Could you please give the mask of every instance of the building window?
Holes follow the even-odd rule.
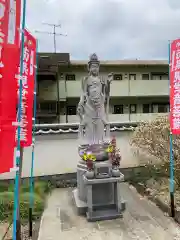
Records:
[[[40,103],[39,106],[39,111],[41,112],[52,113],[56,113],[57,111],[57,103],[55,102],[42,102],[44,103]]]
[[[156,73],[152,73],[152,80],[168,80],[168,73],[158,73],[160,74]]]
[[[169,111],[169,104],[165,104],[161,103],[162,104],[158,104],[158,113],[165,113]]]
[[[123,114],[124,110],[123,112],[123,105],[114,105],[114,114]]]
[[[114,74],[114,80],[122,80],[122,74]]]
[[[76,106],[68,106],[67,109],[67,115],[76,115],[76,110],[77,112]]]
[[[169,80],[169,76],[168,73],[163,75],[162,76],[162,80]]]
[[[132,80],[136,80],[136,74],[129,74],[129,79]]]
[[[142,80],[149,80],[149,74],[142,74]]]
[[[136,104],[131,104],[130,107],[130,113],[132,114],[136,113],[136,107],[137,109]]]
[[[56,79],[56,75],[48,74],[38,74],[37,77],[37,81],[45,81],[43,80],[48,81],[55,81]]]
[[[66,80],[73,81],[75,81],[75,74],[66,74]]]
[[[150,105],[148,104],[143,104],[143,113],[150,113]]]

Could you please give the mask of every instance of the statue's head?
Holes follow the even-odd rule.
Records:
[[[91,75],[96,76],[100,73],[99,72],[100,63],[96,54],[95,53],[91,55],[90,58],[89,62],[88,63],[88,70]]]

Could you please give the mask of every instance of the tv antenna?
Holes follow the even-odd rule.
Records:
[[[43,23],[43,25],[47,25],[53,27],[53,31],[52,32],[40,31],[35,31],[36,33],[45,34],[53,35],[54,45],[54,52],[55,54],[57,49],[56,46],[56,36],[65,36],[66,38],[67,34],[65,34],[57,33],[56,30],[57,28],[61,28],[61,24],[55,24],[47,23]]]

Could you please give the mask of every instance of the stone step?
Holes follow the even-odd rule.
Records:
[[[122,217],[122,214],[116,211],[118,210],[114,209],[101,209],[99,210],[94,211],[90,214],[92,215],[90,217],[89,212],[86,213],[87,219],[90,222],[100,221],[107,220],[116,219]]]

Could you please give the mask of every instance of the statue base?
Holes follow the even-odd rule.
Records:
[[[120,173],[120,177],[113,177],[111,174],[111,170],[112,166],[110,165],[109,161],[103,162],[99,162],[95,163],[95,177],[91,179],[87,179],[86,174],[87,170],[85,161],[80,161],[78,165],[77,172],[77,188],[73,192],[73,196],[76,208],[79,215],[86,215],[88,221],[94,222],[92,221],[108,220],[117,218],[122,217],[122,214],[125,209],[125,202],[121,199],[120,192],[120,183],[124,181],[124,176]]]

